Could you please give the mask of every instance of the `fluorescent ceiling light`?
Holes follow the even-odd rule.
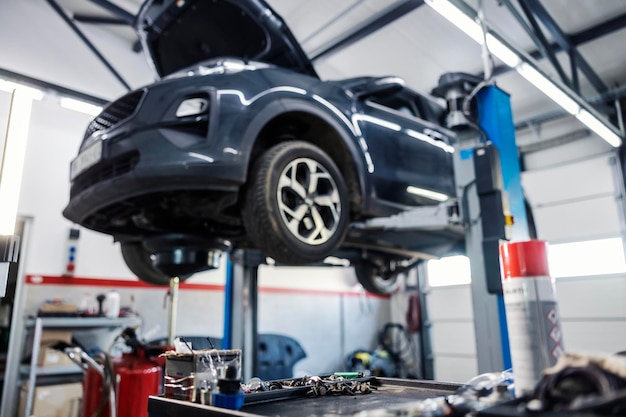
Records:
[[[14,235],[15,224],[22,177],[23,166],[31,114],[32,104],[32,93],[19,88],[13,91],[6,135],[0,168],[0,235]]]
[[[405,189],[408,193],[428,198],[436,201],[443,202],[447,201],[449,198],[449,196],[445,194],[412,186],[409,186]]]
[[[4,80],[0,80],[0,91],[4,91],[10,93],[16,90],[20,90],[34,100],[43,100],[43,92],[40,90],[22,85],[14,82]]]
[[[458,8],[452,4],[447,0],[425,0],[428,5],[466,34],[481,46],[484,42],[483,31],[479,23],[473,20]],[[488,50],[495,56],[508,66],[513,67],[517,66],[521,61],[520,57],[513,51],[490,33],[486,33],[486,38]]]
[[[437,12],[461,30],[481,46],[484,42],[483,31],[481,25],[475,21],[454,5],[447,0],[426,0],[426,3]],[[490,33],[486,33],[487,46],[490,52],[508,66],[515,67],[521,63],[520,57],[511,49]]]
[[[99,114],[102,110],[102,107],[91,104],[83,101],[65,97],[60,99],[60,105],[64,108],[80,112],[90,115],[95,116]]]
[[[438,13],[448,20],[479,44],[483,44],[483,33],[480,25],[461,10],[447,0],[426,0],[426,4],[427,4]]]
[[[621,138],[604,123],[585,109],[581,109],[579,113],[575,117],[582,123],[607,142],[614,147],[619,147],[622,142]]]
[[[531,65],[527,63],[523,63],[516,68],[519,74],[532,84],[543,93],[559,105],[566,111],[572,115],[576,115],[580,111],[580,107],[578,103],[564,91],[555,84]]]
[[[519,65],[521,62],[519,55],[512,50],[498,39],[490,33],[487,33],[486,38],[488,50],[505,64],[513,68]]]

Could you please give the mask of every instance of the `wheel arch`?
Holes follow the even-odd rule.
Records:
[[[350,208],[352,213],[359,213],[363,210],[368,187],[367,179],[357,173],[364,171],[364,159],[353,135],[349,131],[352,126],[347,126],[347,122],[340,121],[330,115],[325,111],[312,104],[292,99],[282,99],[272,103],[264,109],[250,125],[245,135],[248,148],[246,154],[249,158],[246,165],[248,171],[254,162],[264,151],[285,140],[294,139],[302,140],[317,146],[325,152],[335,162],[346,182],[350,197]]]

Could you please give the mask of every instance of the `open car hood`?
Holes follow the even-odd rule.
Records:
[[[142,6],[137,19],[137,30],[150,63],[158,76],[163,77],[179,70],[216,57],[232,57],[263,62],[275,65],[319,78],[308,58],[281,17],[277,14],[262,0],[147,0]]]

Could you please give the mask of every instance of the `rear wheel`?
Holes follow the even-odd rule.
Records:
[[[339,170],[329,156],[319,148],[309,143],[301,141],[290,141],[276,145],[263,154],[252,167],[243,214],[244,224],[250,237],[259,249],[279,262],[290,264],[303,264],[321,261],[332,253],[343,243],[349,220],[349,209],[347,188]]]
[[[368,260],[361,260],[353,262],[353,267],[358,280],[365,290],[371,293],[381,295],[387,295],[395,293],[401,287],[401,274],[406,271],[404,267],[398,267],[396,261],[390,260],[382,260],[381,258],[380,262],[372,262]]]

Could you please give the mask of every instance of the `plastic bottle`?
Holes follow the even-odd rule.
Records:
[[[96,300],[94,296],[89,292],[85,292],[81,298],[78,308],[80,312],[83,316],[89,316],[93,315],[97,313]]]
[[[105,302],[105,315],[108,317],[115,318],[119,317],[120,311],[120,295],[116,290],[112,290],[106,294]]]
[[[502,282],[513,371],[515,392],[516,397],[530,394],[541,377],[543,370],[555,364],[558,358],[565,353],[556,297],[554,282],[549,273],[546,242],[538,240],[532,240],[521,242],[506,242],[499,247],[502,263]]]

